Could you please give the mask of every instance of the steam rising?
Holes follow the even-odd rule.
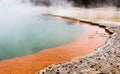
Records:
[[[75,25],[69,25],[69,24],[64,22],[64,21],[55,20],[54,18],[45,17],[40,15],[40,14],[49,12],[48,8],[40,6],[37,6],[37,7],[31,4],[31,2],[27,1],[23,3],[21,0],[0,0],[0,60],[6,59],[18,56],[22,56],[27,54],[31,54],[39,51],[42,49],[44,49],[54,47],[61,45],[63,45],[75,40],[82,32],[82,30],[79,26]]]
[[[80,19],[90,20],[92,19],[96,20],[97,19],[108,19],[108,18],[116,19],[120,20],[120,13],[119,8],[113,7],[108,7],[90,8],[76,7],[72,7],[73,3],[69,2],[68,1],[68,0],[46,0],[49,1],[50,3],[52,5],[47,7],[42,5],[46,4],[45,0],[0,0],[0,59],[9,58],[13,57],[17,55],[19,56],[23,55],[28,54],[39,51],[39,49],[49,48],[51,47],[55,47],[59,45],[62,45],[74,40],[75,39],[81,34],[82,30],[81,28],[75,25],[69,26],[68,27],[69,24],[62,21],[53,20],[52,18],[40,16],[42,14],[50,14],[66,16],[73,17]],[[39,5],[33,2],[35,1],[40,1],[36,3],[38,3],[41,4]],[[47,3],[47,5],[49,5],[48,2]],[[24,50],[24,52],[22,51],[20,50]],[[41,37],[41,41],[40,39]]]

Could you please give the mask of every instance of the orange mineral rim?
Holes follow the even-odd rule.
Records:
[[[0,74],[33,74],[37,71],[49,65],[58,63],[63,62],[70,60],[75,57],[80,56],[84,56],[90,53],[96,49],[97,48],[104,44],[107,38],[106,36],[108,36],[108,32],[107,34],[104,29],[97,26],[91,26],[90,24],[82,23],[78,21],[68,20],[69,22],[73,22],[78,24],[76,25],[83,25],[84,30],[85,30],[84,34],[76,39],[77,40],[66,45],[53,48],[43,50],[38,52],[39,53],[29,55],[22,57],[18,57],[8,60],[4,60],[0,62]]]

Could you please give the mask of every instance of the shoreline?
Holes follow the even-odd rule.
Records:
[[[97,21],[95,22],[91,21],[87,22],[89,21],[85,21],[81,20],[84,22],[86,22],[100,26],[102,26],[111,33],[112,33],[110,37],[107,40],[104,45],[98,48],[94,51],[91,53],[87,55],[86,56],[73,58],[72,60],[65,62],[54,65],[51,65],[45,68],[44,69],[37,72],[35,73],[38,74],[114,74],[112,73],[117,74],[119,74],[120,72],[120,29],[119,31],[120,27],[120,23],[111,22],[107,21]]]
[[[46,49],[39,52],[35,54],[33,54],[23,57],[17,57],[13,59],[8,60],[4,60],[0,62],[0,74],[24,74],[29,73],[27,74],[32,74],[39,70],[44,68],[44,67],[52,64],[56,64],[62,62],[64,62],[70,60],[75,57],[79,56],[83,56],[87,54],[92,52],[93,51],[97,48],[104,44],[104,41],[106,41],[106,37],[103,37],[104,35],[104,29],[102,29],[96,26],[91,26],[88,24],[83,23],[79,22],[79,24],[81,23],[82,25],[86,27],[88,25],[90,26],[85,29],[92,30],[94,30],[93,29],[94,27],[95,31],[93,31],[93,34],[91,30],[90,34],[88,33],[90,32],[86,31],[85,35],[81,36],[77,39],[76,40],[76,41],[63,46],[61,46],[54,48]],[[96,32],[97,29],[99,31],[103,31],[103,33],[101,32]],[[76,23],[78,23],[77,20]],[[88,38],[89,36],[90,38],[90,39]],[[103,35],[101,36],[98,35]],[[84,38],[85,37],[87,38]]]

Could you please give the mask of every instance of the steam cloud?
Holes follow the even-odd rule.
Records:
[[[4,46],[6,44],[2,44],[5,43],[10,47],[12,46],[10,46],[13,42],[14,43],[16,44],[14,49],[16,48],[22,40],[19,39],[19,37],[22,37],[26,39],[27,41],[27,38],[23,36],[22,35],[21,33],[23,33],[21,30],[25,28],[27,28],[26,30],[30,30],[25,25],[21,25],[24,23],[25,23],[29,22],[24,20],[29,19],[29,16],[31,16],[31,17],[35,15],[38,16],[42,14],[50,14],[66,16],[73,17],[80,19],[82,18],[85,19],[91,19],[110,18],[114,18],[120,19],[120,13],[119,8],[117,8],[113,6],[109,6],[93,8],[88,8],[90,7],[84,8],[86,7],[79,5],[82,7],[73,7],[75,6],[74,3],[78,2],[76,0],[73,1],[63,0],[0,0],[0,47],[1,49],[5,49]],[[20,34],[19,36],[18,34],[16,38],[14,34],[17,34],[17,30],[18,32],[19,30]],[[11,53],[13,52],[7,49],[5,50],[7,50],[9,54],[13,54]],[[15,54],[19,54],[19,51],[15,50]],[[33,51],[25,51],[25,53],[30,53]],[[30,47],[31,45],[28,44],[28,45],[30,48],[25,49],[28,50],[32,47]],[[7,56],[1,52],[0,53],[1,55],[5,56]],[[23,46],[26,44],[20,45],[24,48],[26,46]],[[23,21],[24,19],[23,23],[20,23],[22,19]],[[9,25],[10,23],[14,23],[10,25]],[[30,26],[28,26],[32,28],[34,27]],[[12,42],[11,44],[9,42],[11,41]],[[33,32],[35,31],[31,31],[31,33]],[[25,34],[26,36],[26,33],[23,34]],[[75,1],[77,2],[73,2]],[[38,33],[37,31],[36,33]],[[108,11],[105,11],[106,10]],[[1,56],[0,57],[1,59]]]

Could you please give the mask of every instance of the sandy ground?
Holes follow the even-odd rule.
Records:
[[[78,22],[76,20],[76,23],[78,23],[84,26],[82,27],[87,31],[81,36],[77,38],[79,39],[76,39],[76,41],[63,46],[61,46],[54,48],[46,49],[39,52],[35,54],[24,56],[26,57],[18,57],[8,60],[4,60],[0,62],[0,74],[33,74],[37,71],[49,65],[58,63],[68,61],[66,60],[70,60],[75,57],[79,56],[83,56],[93,51],[97,48],[104,44],[104,43],[106,40],[108,36],[108,34],[104,31],[105,30],[96,26],[91,26],[87,24]]]
[[[49,14],[59,15],[71,17],[76,18],[82,20],[96,21],[97,20],[110,20],[120,22],[120,9],[119,9],[115,7],[109,7],[105,6],[107,7],[92,8],[79,8],[69,7],[65,8],[61,7],[56,7],[42,8],[40,9],[44,9],[44,13]]]

